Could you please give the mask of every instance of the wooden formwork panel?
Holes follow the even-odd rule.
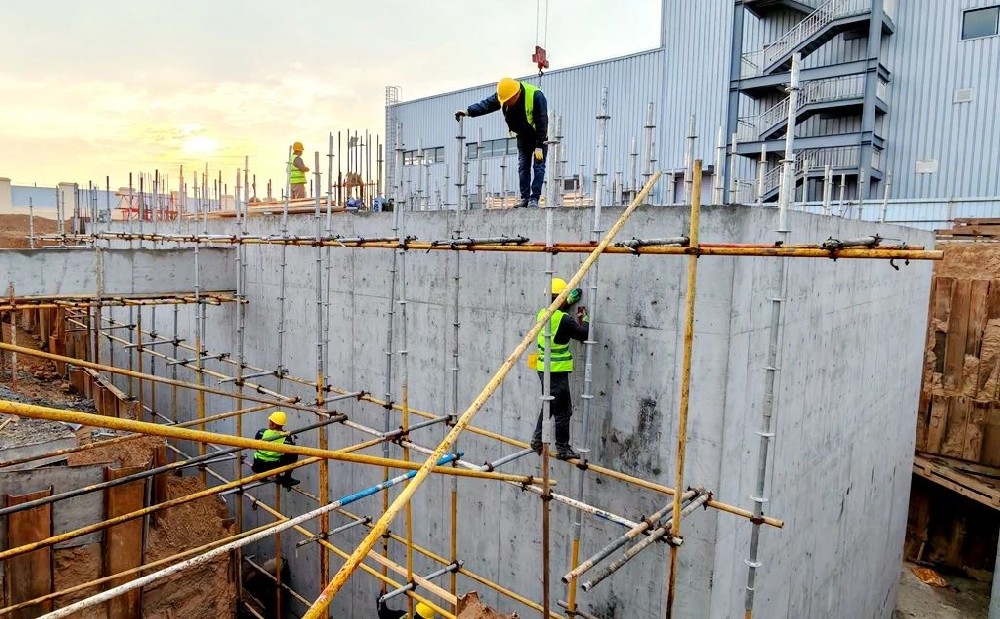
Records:
[[[110,576],[140,566],[142,562],[143,534],[143,518],[138,518],[110,527],[106,532],[103,561],[105,575]],[[145,480],[139,480],[105,489],[105,518],[109,519],[144,508]],[[110,619],[139,619],[141,615],[141,589],[135,589],[115,598],[107,603],[107,614]],[[113,469],[108,466],[105,470],[105,478],[110,481],[143,471],[146,467],[133,467]],[[135,578],[136,574],[109,581],[108,588],[123,584]]]
[[[1000,279],[966,279],[937,276],[932,281],[924,375],[917,418],[916,441],[917,450],[928,454],[936,454],[1000,468]]]
[[[52,567],[51,546],[8,559],[5,566],[4,592],[6,605],[11,605],[34,599],[52,592]],[[52,535],[52,505],[48,504],[10,514],[6,518],[6,548],[12,548],[44,539]],[[52,600],[10,613],[8,617],[13,619],[31,619],[52,610]],[[51,485],[47,490],[23,495],[4,495],[4,506],[16,505],[51,495],[53,491]]]

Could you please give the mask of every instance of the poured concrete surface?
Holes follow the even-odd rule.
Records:
[[[786,520],[785,528],[762,531],[755,615],[763,617],[892,617],[907,509],[931,265],[914,261],[896,271],[886,261],[803,259],[790,261],[770,468],[767,513]],[[672,487],[687,259],[674,257],[607,256],[601,259],[590,446],[593,461]],[[775,258],[700,258],[686,482],[712,488],[717,499],[751,509],[756,463]],[[247,246],[247,362],[270,370],[282,365],[295,376],[315,377],[317,336],[315,263],[329,255],[330,383],[349,389],[383,394],[392,250]],[[543,255],[463,251],[461,265],[459,406],[463,411],[532,323],[546,288]],[[539,501],[517,489],[498,483],[461,480],[459,550],[466,567],[535,600],[541,599]],[[410,405],[418,410],[450,412],[454,252],[409,252],[406,259]],[[697,512],[684,522],[675,617],[720,618],[742,616],[750,524],[742,518],[710,510]],[[584,610],[603,617],[650,619],[663,616],[666,549],[655,546],[579,600]],[[529,437],[538,409],[538,378],[520,362],[474,421],[474,425],[522,439]],[[713,207],[702,213],[702,242],[773,242],[778,214],[772,210]],[[929,246],[931,234],[892,226],[790,212],[791,244],[874,234]],[[448,549],[450,480],[432,476],[414,498],[415,541],[441,553]],[[583,499],[636,520],[662,506],[666,497],[590,474]],[[544,211],[461,213],[462,235],[544,237]],[[687,212],[679,208],[640,209],[618,238],[675,236],[687,230]],[[310,599],[321,589],[316,545],[296,549],[297,534],[281,536],[295,589]],[[364,616],[371,613],[377,582],[358,572],[332,603],[333,616]],[[237,353],[235,311],[229,306],[207,308],[207,351]],[[424,240],[448,238],[456,226],[453,213],[405,213],[405,233]],[[381,482],[379,468],[335,464],[330,464],[332,498]],[[554,582],[567,568],[574,513],[554,503],[552,549]],[[391,236],[393,213],[335,217],[335,235]],[[588,239],[592,213],[565,208],[555,213],[555,241]],[[588,556],[623,531],[614,525],[586,519],[580,556]],[[467,433],[459,444],[473,462],[496,458],[514,449]],[[386,422],[379,407],[344,400],[332,408],[380,430]],[[530,617],[534,612],[461,577],[458,590],[478,589],[489,606]],[[582,348],[574,346],[580,366],[572,378],[575,441],[581,436]],[[369,436],[336,425],[328,429],[331,449],[360,442]],[[283,356],[277,346],[282,253],[286,254]],[[283,512],[298,515],[316,506],[300,494],[282,496]],[[252,218],[250,234],[280,234],[280,217]],[[558,276],[569,277],[585,256],[561,253],[555,257]],[[555,462],[552,475],[573,495],[576,469]],[[195,323],[190,308],[181,308],[178,334],[192,342]],[[539,461],[527,457],[506,467],[508,473],[537,474]],[[433,447],[445,431],[439,426],[413,433],[415,441]],[[172,311],[157,311],[155,329],[167,338],[173,335]],[[314,235],[313,217],[291,218],[290,234]],[[245,417],[242,432],[249,437],[265,423],[266,411]],[[195,397],[181,391],[178,410],[182,419],[195,415]],[[377,517],[382,507],[377,497],[354,505],[354,512]],[[209,396],[206,414],[232,409],[232,399]],[[285,382],[281,390],[310,402],[314,390]],[[361,540],[358,527],[332,541],[349,550]],[[308,492],[316,492],[317,467],[297,472]],[[270,518],[263,512],[246,509],[246,529]],[[290,411],[290,428],[312,422],[312,415]],[[415,570],[424,574],[438,567],[417,554]],[[233,420],[210,423],[210,430],[234,433]],[[274,554],[270,540],[249,550],[265,558]],[[232,232],[232,222],[210,222],[210,233]],[[171,390],[160,388],[155,396],[162,407],[171,405]],[[399,394],[400,358],[395,356],[392,391]],[[607,228],[621,210],[609,208],[602,226]],[[393,543],[390,557],[405,563],[402,548]],[[271,503],[272,486],[253,491]],[[115,319],[127,320],[128,310],[112,309]],[[154,326],[150,309],[145,309],[142,324]],[[216,470],[231,478],[231,465],[216,465]],[[565,593],[562,583],[553,586],[553,600]],[[230,373],[233,367],[212,362],[209,367]],[[209,260],[234,260],[233,254],[218,254]],[[330,526],[344,525],[344,517],[333,515]],[[299,440],[315,446],[315,432]],[[394,347],[402,345],[397,324]]]
[[[987,619],[990,596],[990,583],[960,576],[942,575],[948,583],[948,587],[936,587],[925,584],[916,577],[911,569],[914,565],[908,562],[902,566],[898,599],[893,619]]]

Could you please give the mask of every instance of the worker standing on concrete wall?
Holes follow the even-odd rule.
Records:
[[[580,457],[570,444],[570,423],[572,408],[569,384],[569,376],[573,369],[573,357],[569,347],[570,340],[585,341],[588,335],[589,318],[584,307],[578,306],[576,310],[577,318],[573,317],[565,311],[580,300],[581,290],[577,288],[571,291],[562,307],[554,312],[550,319],[551,336],[552,340],[550,355],[550,394],[553,398],[550,404],[550,414],[555,420],[556,457],[564,460]],[[537,341],[538,351],[534,364],[540,379],[544,382],[545,344],[545,330],[539,333]],[[541,454],[543,417],[540,411],[531,442],[531,448],[537,453]],[[564,291],[567,285],[565,281],[559,278],[552,278],[551,293],[553,300]],[[545,307],[537,313],[537,319],[541,320]]]
[[[306,193],[305,188],[306,184],[306,174],[310,169],[305,165],[301,156],[304,149],[302,142],[295,142],[293,145],[293,153],[290,158],[289,165],[290,175],[289,179],[291,191],[290,199],[306,199]]]
[[[276,411],[268,417],[268,428],[259,430],[256,434],[255,439],[277,443],[294,445],[294,437],[283,430],[288,418],[283,411]],[[253,459],[252,470],[256,473],[261,473],[293,463],[298,460],[298,454],[284,453],[266,450],[256,450]],[[299,484],[300,480],[292,478],[290,472],[284,472],[278,476],[277,481],[287,489]]]
[[[505,77],[498,82],[496,93],[477,103],[455,113],[456,121],[464,116],[477,117],[501,110],[510,130],[517,137],[520,201],[516,207],[537,207],[544,181],[547,152],[547,126],[548,122],[547,101],[542,91],[535,86]]]
[[[406,611],[400,610],[395,610],[388,608],[382,600],[380,594],[377,604],[378,619],[410,619]],[[415,614],[413,619],[436,619],[436,615],[432,609],[426,604],[422,602],[418,602],[415,607]]]

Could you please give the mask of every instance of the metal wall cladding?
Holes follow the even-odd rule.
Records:
[[[580,164],[584,164],[586,184],[592,182],[596,147],[596,120],[602,88],[608,88],[607,170],[611,175],[617,170],[626,172],[631,142],[635,138],[639,153],[643,152],[644,128],[648,103],[661,99],[663,88],[663,50],[653,50],[614,59],[547,73],[542,77],[534,76],[522,79],[543,89],[549,104],[549,114],[562,117],[562,150],[567,169],[577,174]],[[461,91],[399,104],[396,108],[396,118],[402,125],[402,136],[405,150],[445,146],[445,163],[430,165],[431,186],[443,186],[446,173],[451,187],[451,204],[455,201],[456,170],[458,163],[455,112],[490,95],[495,86],[491,83]],[[482,140],[502,139],[510,136],[500,113],[464,120],[465,143],[478,140],[482,129]],[[500,189],[501,156],[484,158],[487,170],[487,186],[491,192]],[[516,188],[517,155],[507,155],[506,186],[510,191]],[[661,110],[657,109],[653,120],[657,125],[654,143],[662,144]],[[470,186],[477,184],[478,160],[470,160]],[[403,177],[415,176],[414,170],[403,170]],[[555,124],[550,121],[550,138],[555,136]]]
[[[892,196],[921,198],[990,197],[1000,195],[1000,175],[996,174],[1000,151],[1000,104],[997,97],[1000,89],[1000,36],[961,41],[962,11],[999,4],[996,0],[910,0],[899,4],[895,33],[891,38],[885,62],[893,71],[889,92],[891,106],[886,128],[888,168],[893,174]],[[937,173],[916,174],[918,160],[937,160]],[[955,90],[973,88],[973,100],[967,103],[954,103]]]

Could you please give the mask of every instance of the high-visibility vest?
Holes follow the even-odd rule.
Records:
[[[273,442],[277,444],[285,444],[286,432],[269,429],[265,429],[263,433],[261,440]],[[254,458],[266,462],[275,462],[279,460],[281,456],[281,452],[262,450],[255,450]]]
[[[564,344],[555,343],[555,337],[560,323],[565,312],[557,309],[550,318],[550,329],[552,341],[550,355],[550,372],[573,372],[573,359],[568,342]],[[537,339],[538,355],[536,366],[536,371],[545,371],[545,352],[546,338],[544,328],[539,334]],[[536,320],[540,320],[546,309],[542,309],[537,313]]]
[[[525,104],[525,112],[527,121],[530,126],[535,127],[533,110],[534,100],[534,95],[540,89],[530,84],[526,83],[522,83],[522,87],[524,88]]]
[[[294,185],[299,184],[305,184],[306,182],[305,173],[298,169],[295,165],[295,159],[301,155],[292,154],[289,159],[290,177],[290,184]]]

